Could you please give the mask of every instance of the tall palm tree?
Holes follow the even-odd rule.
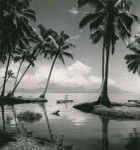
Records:
[[[134,74],[137,73],[138,73],[139,77],[140,75],[140,39],[139,37],[135,38],[135,42],[134,43],[130,43],[128,46],[128,48],[134,53],[126,55],[125,58],[128,70],[134,73]]]
[[[70,53],[66,51],[69,50],[71,48],[76,47],[73,44],[68,41],[70,38],[70,36],[63,31],[61,32],[59,33],[61,34],[58,34],[52,35],[52,42],[48,47],[48,48],[43,50],[42,52],[44,55],[44,57],[48,57],[48,53],[49,54],[51,59],[53,59],[53,60],[50,70],[47,81],[45,88],[40,96],[41,98],[45,98],[46,93],[48,89],[49,84],[53,69],[57,59],[59,59],[64,65],[65,63],[64,56],[73,59],[73,55]]]
[[[27,40],[33,36],[34,36],[34,30],[31,26],[30,24],[30,20],[35,21],[36,21],[35,11],[28,8],[29,4],[28,6],[27,1],[25,5],[25,0],[9,0],[3,1],[3,0],[1,1],[0,10],[1,17],[0,30],[0,38],[1,36],[0,43],[0,58],[6,58],[7,53],[8,55],[8,60],[5,73],[4,84],[3,89],[1,95],[4,96],[5,90],[5,84],[8,68],[9,66],[12,53],[14,52],[17,45],[21,48],[26,48],[26,45],[29,45],[29,40]]]
[[[101,78],[103,79],[101,93],[98,99],[97,103],[93,103],[96,104],[101,103],[104,105],[108,106],[110,105],[110,101],[108,97],[108,74],[109,66],[110,50],[112,50],[112,54],[114,53],[115,47],[117,40],[121,39],[124,41],[128,39],[131,35],[131,28],[134,22],[134,21],[138,21],[138,17],[130,12],[130,4],[128,1],[124,0],[78,0],[78,6],[81,7],[85,5],[86,4],[90,4],[94,9],[94,13],[87,13],[81,21],[79,26],[82,28],[89,24],[89,28],[91,32],[91,38],[93,41],[93,43],[96,43],[103,39],[103,53],[102,57],[103,61],[102,65],[103,69],[102,68],[104,77]]]
[[[13,94],[20,83],[28,70],[34,63],[34,62],[37,58],[38,56],[41,52],[42,51],[46,49],[50,44],[51,41],[52,43],[53,37],[51,36],[55,33],[52,29],[48,29],[46,30],[43,25],[38,25],[40,34],[37,34],[35,31],[34,37],[30,38],[29,40],[35,44],[35,45],[32,49],[32,53],[30,58],[32,58],[28,65],[19,79],[13,89],[11,93],[12,96]],[[48,52],[49,54],[49,51]]]

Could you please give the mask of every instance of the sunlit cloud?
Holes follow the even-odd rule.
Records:
[[[50,84],[63,86],[64,87],[75,87],[94,88],[92,87],[98,88],[101,83],[101,78],[99,77],[94,76],[92,71],[92,67],[86,65],[78,60],[71,65],[67,67],[54,67],[54,69],[51,77]],[[24,88],[33,89],[42,88],[45,86],[46,82],[49,72],[51,64],[49,65],[44,64],[46,63],[37,63],[35,68],[31,68],[35,70],[35,71],[33,74],[29,72],[28,71],[26,75],[23,79],[20,85],[20,88]],[[13,72],[16,74],[19,64],[11,63],[10,69],[11,68],[13,68]],[[110,85],[114,85],[116,84],[114,80],[109,79],[109,83]],[[4,72],[5,68],[1,68],[0,71],[0,73]],[[13,84],[12,82],[8,84]],[[25,70],[25,65],[24,68]]]
[[[69,10],[68,11],[68,12],[74,15],[76,15],[80,12],[74,7],[73,7]]]

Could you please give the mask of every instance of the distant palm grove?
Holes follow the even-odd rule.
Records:
[[[53,70],[55,68],[55,64],[59,59],[65,65],[65,56],[73,60],[73,54],[68,50],[74,49],[75,45],[70,42],[71,37],[66,31],[62,31],[59,33],[53,29],[46,29],[45,25],[39,24],[38,29],[34,29],[32,24],[36,23],[37,17],[36,12],[30,8],[30,0],[0,0],[0,59],[1,63],[5,65],[5,73],[3,79],[3,83],[1,83],[1,96],[14,96],[14,94],[20,83],[30,68],[35,66],[35,64],[39,56],[52,61],[51,69],[50,69],[48,77],[46,75],[46,85],[43,90],[39,97],[44,99],[46,95]],[[136,36],[132,38],[132,34],[131,30],[134,23],[139,23],[139,17],[131,12],[131,7],[134,3],[130,0],[77,0],[77,5],[79,9],[85,6],[85,5],[89,5],[92,9],[92,11],[86,14],[81,20],[79,24],[79,28],[82,29],[88,25],[90,30],[90,39],[94,45],[95,44],[102,41],[102,79],[101,92],[97,101],[93,103],[93,105],[100,104],[110,107],[111,103],[109,99],[108,92],[109,61],[111,56],[118,50],[115,48],[117,41],[121,40],[125,43],[123,44],[130,43],[125,46],[133,52],[132,54],[128,54],[125,58],[128,69],[134,73],[138,72],[140,76],[140,37]],[[9,68],[11,61],[18,62],[19,66],[17,69],[17,73],[15,75]],[[12,89],[6,94],[6,87],[7,81],[11,78],[15,81]],[[26,69],[25,67],[23,71],[23,63],[27,64]]]

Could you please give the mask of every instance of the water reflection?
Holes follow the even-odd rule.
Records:
[[[109,119],[105,117],[101,117],[102,127],[102,150],[108,150],[109,145],[108,136],[108,129]]]
[[[11,107],[11,111],[12,110],[15,123],[17,132],[20,133],[20,128],[19,130],[18,124],[16,112],[14,105],[12,105]]]
[[[5,121],[5,116],[4,105],[1,105],[1,110],[2,116],[3,128],[4,132],[6,130]]]
[[[130,133],[128,137],[126,147],[125,145],[126,150],[139,150],[140,148],[140,131],[138,132],[136,128],[134,128],[132,133]]]
[[[29,136],[41,141],[54,147],[62,148],[66,150],[73,150],[71,149],[80,150],[93,150],[91,149],[98,150],[138,150],[140,147],[140,132],[138,129],[139,122],[133,121],[112,121],[105,117],[100,117],[92,115],[79,112],[70,108],[68,109],[64,109],[66,105],[56,108],[61,110],[61,116],[59,117],[52,115],[52,111],[53,107],[49,105],[41,104],[30,104],[30,106],[26,105],[5,106],[1,107],[3,124],[3,130],[9,130],[8,126],[12,126],[14,122],[14,128],[11,128],[11,131],[17,132],[29,137]],[[18,119],[18,115],[22,112],[27,112],[25,111],[29,111],[37,113],[41,113],[43,117],[40,121],[30,122],[26,122]],[[80,122],[78,127],[75,122]],[[74,142],[74,145],[70,144]],[[132,131],[132,133],[129,132]]]
[[[44,103],[41,103],[39,104],[43,111],[43,112],[46,122],[48,129],[50,137],[52,144],[54,144],[54,142],[55,142],[53,133],[51,127],[48,117],[45,105]]]

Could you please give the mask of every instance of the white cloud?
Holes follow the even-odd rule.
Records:
[[[77,9],[74,7],[73,7],[69,10],[67,11],[74,15],[77,15],[79,13]]]
[[[80,35],[75,35],[73,36],[69,39],[76,40],[80,38]]]
[[[66,67],[54,67],[54,69],[51,78],[51,84],[58,84],[62,86],[77,87],[81,86],[86,88],[95,87],[99,86],[101,82],[101,78],[94,76],[92,72],[92,68],[89,66],[88,66],[77,60],[77,61],[70,66]],[[36,68],[33,68],[36,70],[34,74],[29,74],[31,73],[26,74],[26,75],[20,85],[21,88],[27,88],[31,89],[43,87],[45,86],[47,78],[49,73],[50,68],[50,64],[48,67],[46,64],[38,63],[36,64]],[[16,74],[19,64],[16,64],[12,63],[10,68],[14,68],[13,70]],[[109,78],[109,83],[114,85],[115,83],[116,82],[110,79]],[[3,69],[0,69],[0,73],[5,69],[6,68],[1,68]]]
[[[52,74],[50,83],[51,82],[53,84],[58,84],[63,86],[76,87],[83,86],[89,88],[89,87],[93,87],[93,85],[99,85],[101,82],[101,78],[93,76],[92,72],[92,68],[88,66],[87,66],[81,62],[77,60],[75,63],[70,66],[69,66],[66,68],[57,68],[55,66]],[[29,74],[25,76],[24,80],[22,82],[22,86],[30,88],[38,87],[38,85],[44,87],[45,84],[49,73],[50,67],[51,66],[46,66],[46,64],[41,64],[33,75]],[[115,81],[109,79],[110,84],[115,84]],[[43,84],[40,84],[41,83]]]

